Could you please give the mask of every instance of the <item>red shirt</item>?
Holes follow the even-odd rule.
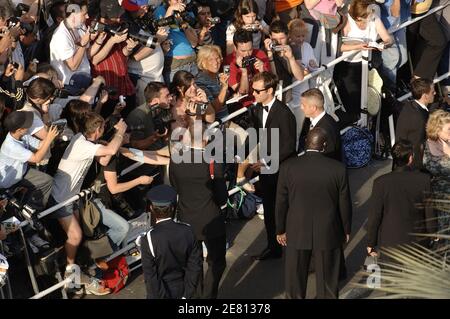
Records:
[[[236,64],[236,53],[234,52],[229,55],[225,58],[225,63],[230,66],[230,70],[229,85],[231,87],[240,82],[242,73],[240,69]],[[255,101],[252,92],[252,79],[259,71],[252,66],[248,67],[249,89],[248,96],[240,101],[244,107],[248,107]],[[268,58],[265,52],[258,49],[254,49],[251,55],[262,61],[264,65],[263,67],[264,71],[270,71],[270,63]]]
[[[135,89],[133,84],[128,74],[128,57],[125,56],[122,51],[126,44],[125,42],[119,44],[115,44],[111,51],[106,58],[97,65],[92,65],[92,70],[93,76],[102,76],[105,78],[106,86],[113,88],[117,90],[117,94],[116,99],[118,95],[130,96],[135,94]]]

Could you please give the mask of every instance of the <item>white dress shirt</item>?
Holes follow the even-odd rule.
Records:
[[[268,105],[267,103],[268,110],[267,112],[264,108],[263,111],[263,128],[265,128],[268,116],[271,109],[275,101],[276,97],[274,97],[269,103]],[[265,105],[263,104],[263,106],[267,106]]]
[[[429,109],[426,107],[428,106],[426,106],[419,101],[417,100],[414,101],[420,106],[420,107],[428,112],[429,112]]]
[[[318,116],[313,119],[312,117],[311,120],[311,124],[310,129],[314,128],[321,119],[325,116],[326,112],[324,110],[323,112],[318,115]]]

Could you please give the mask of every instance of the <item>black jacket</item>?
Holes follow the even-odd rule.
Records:
[[[352,218],[352,206],[346,170],[345,166],[337,161],[326,157],[321,153],[310,151],[299,157],[290,159],[282,164],[278,181],[276,204],[276,222],[277,234],[287,233],[288,246],[296,249],[307,250],[331,250],[339,248],[344,243],[346,234],[350,234]]]
[[[397,121],[396,130],[396,141],[403,139],[410,141],[413,145],[414,149],[414,160],[413,164],[414,168],[422,168],[423,166],[422,160],[423,156],[424,144],[426,140],[426,125],[429,115],[430,114],[414,101],[406,101],[403,105]]]
[[[420,237],[411,236],[410,233],[433,233],[436,229],[436,223],[435,214],[431,208],[424,209],[423,205],[426,192],[431,192],[430,177],[426,174],[406,168],[397,168],[392,172],[384,175],[377,178],[374,182],[369,208],[368,231],[367,235],[369,247],[382,246],[389,246],[420,241]]]
[[[149,231],[151,239],[151,245],[149,244],[148,235],[141,238],[141,247],[142,265],[148,299],[172,299],[191,298],[196,291],[200,276],[202,275],[202,265],[203,261],[202,250],[190,226],[186,224],[178,223],[170,219],[157,224]]]
[[[180,163],[175,163],[171,161],[169,169],[170,181],[171,185],[175,188],[179,196],[178,206],[179,212],[178,216],[180,221],[185,222],[191,225],[198,241],[207,238],[215,238],[225,234],[225,220],[220,207],[226,203],[228,195],[227,188],[223,175],[222,164],[214,163],[214,179],[211,178],[209,162],[195,163],[193,157],[196,156],[203,159],[203,153],[199,150],[191,149],[186,156],[190,158],[191,163],[184,162]]]
[[[315,127],[319,127],[325,130],[327,135],[327,143],[324,154],[328,157],[340,161],[342,160],[341,151],[341,143],[340,132],[338,124],[330,115],[326,113],[324,117],[321,118]]]
[[[279,139],[278,143],[279,147],[278,151],[279,159],[279,163],[281,163],[296,153],[296,122],[295,117],[290,109],[283,103],[276,99],[270,110],[269,115],[268,115],[265,128],[269,130],[268,133],[270,133],[271,128],[279,128]],[[258,105],[250,109],[253,126],[255,129],[259,129],[263,128],[263,113],[264,111],[261,105]],[[272,138],[271,134],[267,135],[267,151],[268,155],[272,154],[271,144]]]

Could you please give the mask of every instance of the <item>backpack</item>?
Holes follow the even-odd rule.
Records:
[[[109,239],[106,233],[107,228],[102,222],[102,215],[100,209],[96,203],[92,199],[87,199],[84,206],[81,210],[80,217],[80,222],[83,233],[85,237],[84,246],[89,249],[92,259],[96,259],[112,254],[113,252]]]
[[[130,272],[128,264],[124,255],[121,255],[108,262],[108,270],[104,271],[102,279],[106,287],[110,289],[114,293],[118,292],[125,287]]]
[[[344,162],[348,168],[359,168],[367,165],[370,161],[372,157],[373,144],[374,140],[372,135],[367,128],[362,128],[354,126],[348,130],[341,136]]]
[[[257,196],[251,193],[247,193],[239,187],[239,192],[229,197],[227,204],[231,211],[229,214],[229,217],[233,218],[252,219],[256,213],[257,205],[263,201]]]

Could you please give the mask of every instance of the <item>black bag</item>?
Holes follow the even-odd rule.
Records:
[[[236,218],[247,219],[252,219],[256,213],[257,205],[262,202],[261,198],[251,193],[247,193],[239,187],[239,192],[231,196],[230,197],[227,202],[227,205],[229,209],[228,217],[238,219]]]

